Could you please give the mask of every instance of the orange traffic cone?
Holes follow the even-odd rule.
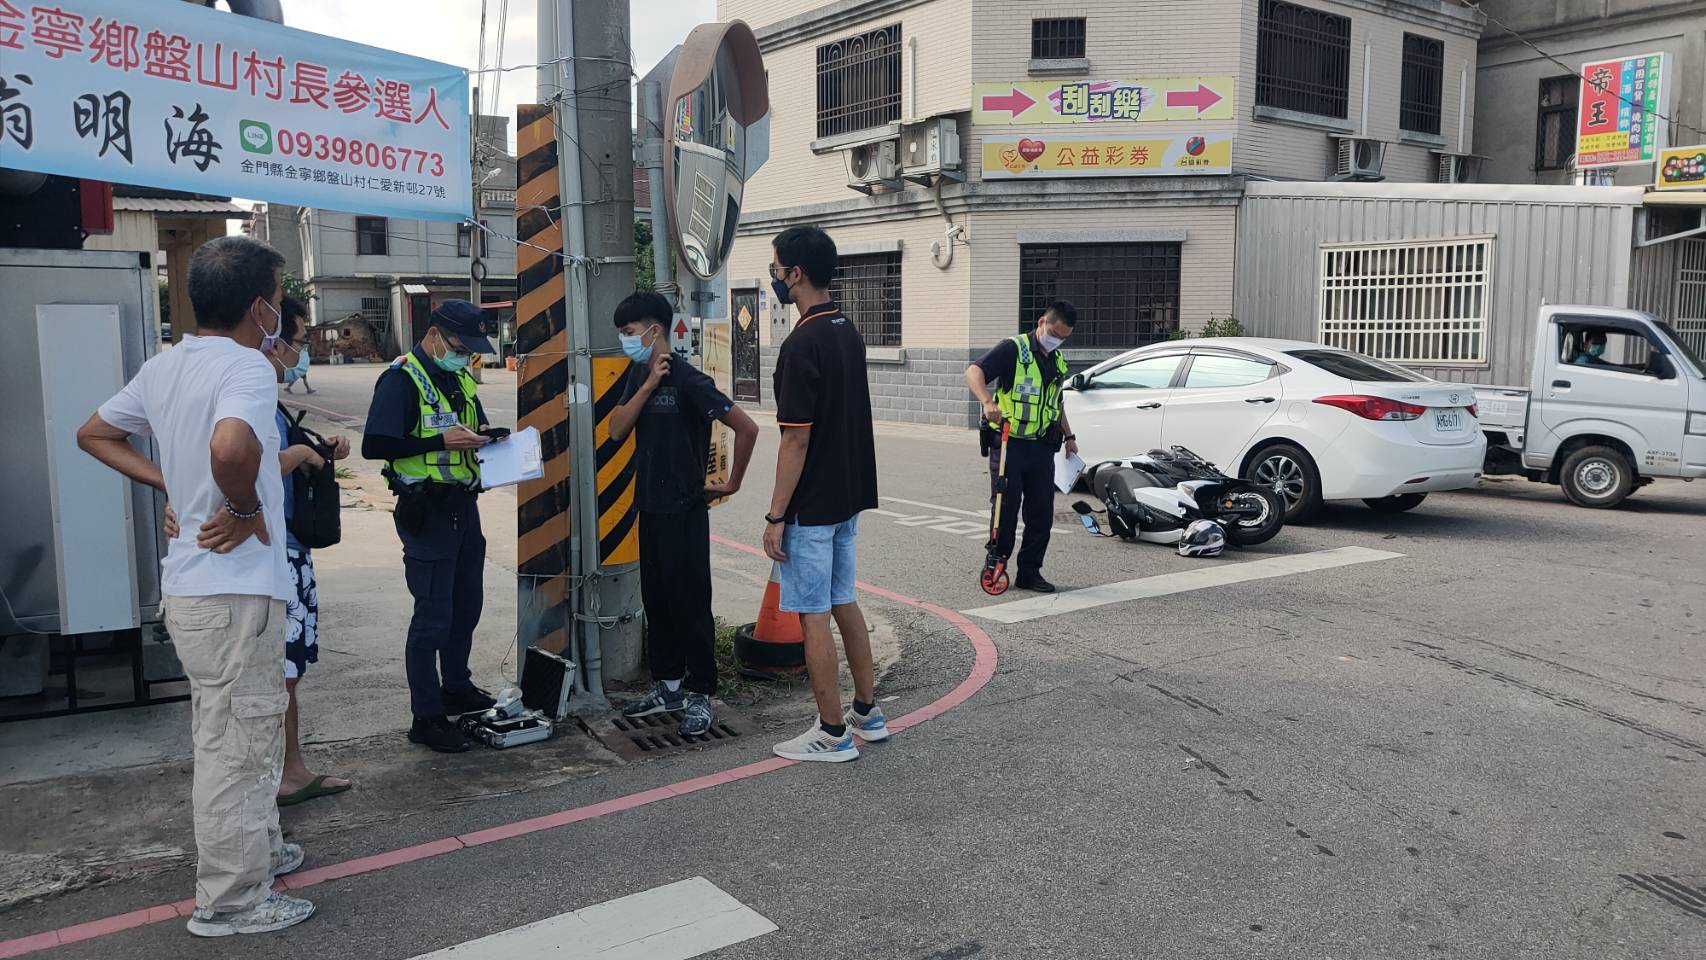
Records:
[[[743,675],[761,679],[791,679],[805,674],[805,660],[802,629],[798,615],[780,611],[780,563],[773,563],[772,572],[764,593],[757,622],[736,628],[735,653]]]

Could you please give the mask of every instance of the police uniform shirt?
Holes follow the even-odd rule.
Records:
[[[418,388],[409,373],[398,366],[384,371],[378,380],[368,414],[362,448],[363,458],[389,461],[444,449],[443,434],[425,439],[412,436],[420,422],[422,401]],[[418,345],[413,352],[446,406],[452,411],[460,411],[465,404],[459,377],[443,370]],[[477,428],[489,422],[479,399],[475,396]]]
[[[992,396],[1008,385],[1018,364],[1018,347],[1010,337],[1002,340],[975,362],[982,371]],[[1042,375],[1044,390],[1061,378],[1052,354],[1045,355],[1035,336],[1035,331],[1025,334],[1034,358]],[[1050,427],[1048,437],[1041,438],[1058,443],[1059,427],[1058,422]],[[1034,442],[1014,438],[1014,442]]]

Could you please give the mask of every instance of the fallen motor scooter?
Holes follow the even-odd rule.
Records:
[[[1176,544],[1190,524],[1207,519],[1224,529],[1227,542],[1240,547],[1261,544],[1275,537],[1284,523],[1284,503],[1274,490],[1225,475],[1207,461],[1180,445],[1167,450],[1153,450],[1143,456],[1099,463],[1084,472],[1089,491],[1105,506],[1099,511],[1083,500],[1072,504],[1085,528],[1094,534],[1161,544]],[[1094,514],[1105,513],[1111,532],[1104,533]]]

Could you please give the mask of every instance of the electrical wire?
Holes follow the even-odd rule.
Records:
[[[1581,67],[1572,65],[1545,50],[1483,8],[1479,2],[1470,2],[1469,6],[1481,13],[1491,24],[1522,43],[1544,59],[1560,67],[1581,79]],[[1706,139],[1706,133],[1699,128],[1639,103],[1620,92],[1615,95],[1621,102],[1646,115],[1652,116],[1690,132],[1699,138]]]

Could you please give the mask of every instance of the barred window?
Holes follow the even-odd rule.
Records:
[[[902,333],[901,306],[901,255],[898,251],[874,254],[841,256],[831,286],[831,297],[860,332],[867,346],[901,347]]]
[[[1443,42],[1434,38],[1406,33],[1403,38],[1403,51],[1399,121],[1401,130],[1434,135],[1440,133],[1443,75]]]
[[[1181,243],[1125,244],[1023,245],[1020,251],[1019,331],[1027,331],[1055,299],[1074,303],[1078,317],[1070,343],[1077,348],[1123,350],[1166,340],[1178,328]]]
[[[357,255],[386,255],[388,247],[388,227],[386,218],[366,217],[356,217]]]
[[[1541,79],[1539,89],[1535,169],[1540,171],[1567,169],[1576,147],[1576,127],[1580,78],[1574,75]]]
[[[881,126],[901,119],[901,29],[899,23],[819,47],[817,51],[817,137],[829,137]]]
[[[1081,59],[1086,57],[1086,18],[1066,18],[1033,19],[1032,24],[1032,42],[1031,57],[1035,59]]]
[[[1260,0],[1259,14],[1256,101],[1258,105],[1341,119],[1347,118],[1351,19],[1279,0]]]
[[[1430,365],[1478,365],[1487,363],[1487,324],[1492,238],[1485,237],[1389,244],[1324,246],[1321,253],[1319,339],[1323,344],[1394,362]]]
[[[361,313],[363,318],[371,322],[383,324],[388,323],[390,315],[390,302],[388,297],[362,297],[361,302]]]

